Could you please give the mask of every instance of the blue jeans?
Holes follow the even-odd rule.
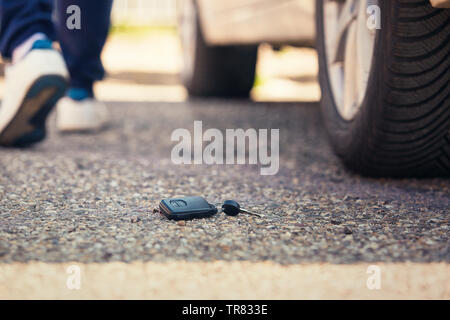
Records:
[[[33,34],[40,32],[46,34],[50,39],[59,41],[65,59],[71,76],[71,86],[92,91],[92,86],[95,81],[103,79],[104,71],[100,57],[109,30],[111,10],[113,0],[0,0],[0,52],[4,58],[10,58],[14,49]],[[75,29],[71,30],[66,26],[66,22],[70,15],[66,9],[71,5],[78,5],[81,10],[81,29]]]

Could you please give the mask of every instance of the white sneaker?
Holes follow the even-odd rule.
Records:
[[[57,103],[57,127],[59,131],[64,132],[96,131],[98,131],[106,127],[109,121],[109,113],[105,104],[101,102],[91,98],[84,99],[80,101],[73,100],[69,97],[64,97]]]
[[[31,50],[23,59],[12,65],[6,67],[5,72],[5,95],[0,110],[0,145],[14,147],[25,147],[38,142],[44,139],[46,134],[46,120],[48,115],[56,103],[64,94],[66,89],[69,76],[63,57],[59,52],[50,47]]]

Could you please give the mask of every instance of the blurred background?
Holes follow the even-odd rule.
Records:
[[[110,36],[103,52],[103,61],[107,72],[107,76],[104,81],[96,85],[97,98],[107,101],[160,101],[173,102],[186,101],[188,94],[181,81],[180,72],[183,64],[182,49],[177,29],[177,0],[115,0],[112,15],[112,26]],[[315,50],[310,48],[297,48],[289,46],[283,46],[274,49],[271,45],[263,44],[259,46],[258,60],[254,87],[251,93],[251,98],[256,101],[291,101],[312,102],[320,100],[320,90],[317,80],[318,64]],[[0,83],[0,100],[3,96],[3,72],[1,72]]]
[[[103,54],[104,63],[109,75],[105,82],[97,85],[97,92],[100,98],[104,100],[163,101],[184,101],[187,97],[187,93],[180,80],[180,71],[183,63],[181,47],[177,29],[177,0],[115,0],[112,18],[113,24],[111,36]],[[279,48],[275,51],[272,46],[263,44],[259,49],[257,69],[254,88],[251,93],[252,99],[259,101],[318,101],[320,97],[320,91],[317,79],[318,66],[315,50],[310,48],[297,48],[286,46]]]

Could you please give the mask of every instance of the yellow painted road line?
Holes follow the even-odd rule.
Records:
[[[388,264],[359,264],[347,265],[313,264],[284,266],[268,262],[222,262],[200,263],[179,262],[161,263],[117,263],[89,264],[71,263],[57,264],[32,262],[25,264],[18,263],[0,264],[0,299],[7,299],[450,299],[450,264],[443,263],[421,264],[410,263]]]

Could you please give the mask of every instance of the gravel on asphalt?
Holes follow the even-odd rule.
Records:
[[[172,261],[207,262],[219,260],[260,262],[269,261],[281,264],[383,262],[450,262],[449,221],[450,184],[448,179],[378,179],[362,177],[345,169],[330,149],[316,103],[258,103],[236,100],[191,100],[185,103],[109,103],[114,119],[110,129],[97,135],[58,135],[52,118],[49,138],[42,144],[27,150],[0,149],[0,263],[40,261],[45,262],[131,262],[135,261],[168,262]],[[280,170],[277,176],[261,176],[258,165],[174,165],[169,158],[175,142],[170,140],[172,131],[178,128],[193,130],[193,120],[202,120],[205,128],[280,129]],[[215,204],[227,199],[237,200],[243,207],[265,215],[264,219],[243,215],[231,217],[220,214],[209,219],[188,221],[184,224],[170,221],[153,211],[162,198],[200,194]]]

